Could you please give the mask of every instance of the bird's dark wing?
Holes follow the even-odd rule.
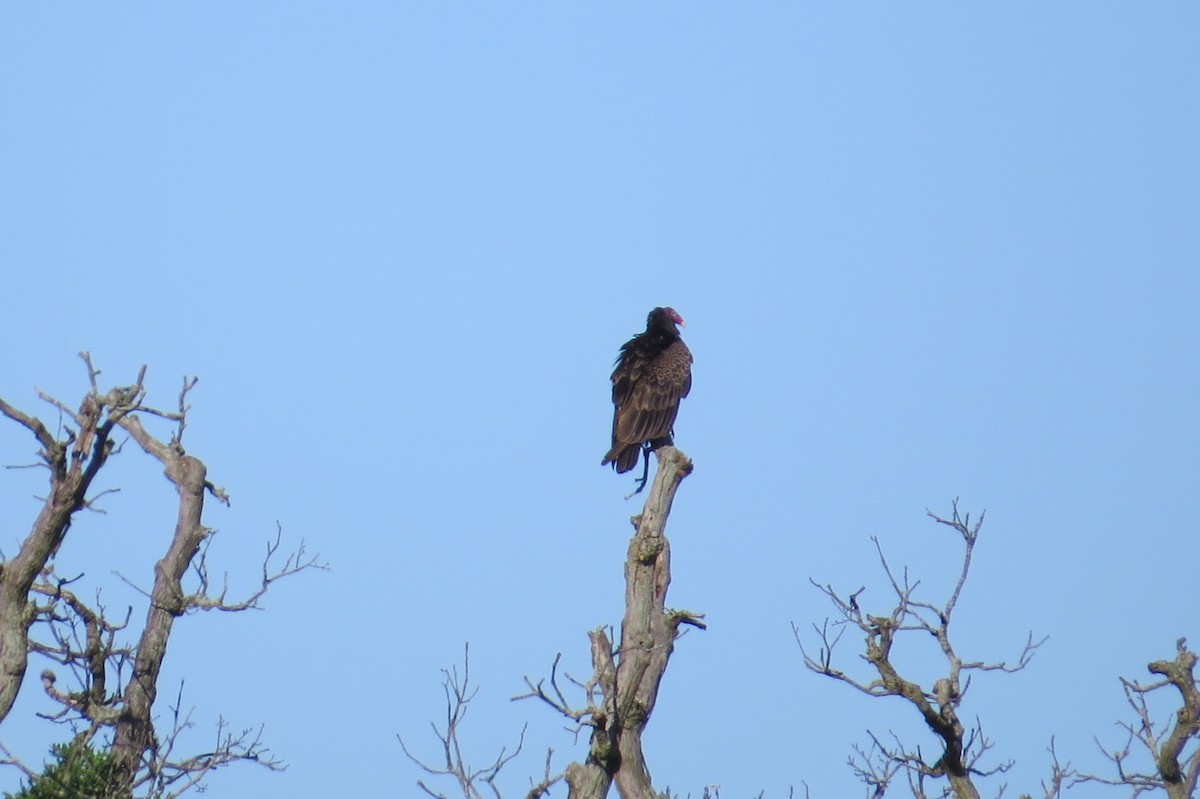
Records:
[[[690,391],[692,357],[685,344],[677,339],[658,355],[642,363],[632,364],[628,373],[614,374],[614,400],[617,404],[614,420],[613,442],[636,444],[670,435],[678,411],[680,399]]]

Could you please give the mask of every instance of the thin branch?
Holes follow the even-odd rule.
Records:
[[[41,421],[26,414],[0,399],[0,413],[25,427],[32,432],[47,454],[54,449],[58,443]]]
[[[913,579],[907,568],[897,571],[890,563],[877,536],[872,538],[878,560],[895,600],[887,616],[864,612],[860,600],[865,586],[843,596],[829,584],[809,581],[831,601],[837,616],[813,627],[818,643],[814,648],[806,646],[799,627],[793,623],[793,633],[800,647],[805,667],[871,696],[900,696],[913,705],[941,745],[941,755],[931,763],[916,749],[907,748],[893,735],[894,743],[886,744],[872,732],[870,749],[856,748],[857,756],[851,760],[852,768],[873,794],[881,796],[900,773],[904,773],[915,796],[925,796],[929,780],[947,780],[946,789],[962,799],[976,799],[979,795],[973,779],[1003,773],[1012,766],[1008,761],[986,769],[980,763],[994,744],[985,736],[978,718],[970,727],[961,720],[960,709],[973,671],[1018,671],[1024,668],[1047,638],[1035,642],[1030,633],[1015,665],[1004,662],[964,661],[954,648],[949,630],[953,615],[966,583],[984,515],[972,525],[970,515],[961,515],[956,500],[949,519],[927,512],[936,523],[952,528],[963,541],[960,571],[944,602],[935,603],[916,597],[922,581]],[[928,690],[899,673],[891,653],[899,639],[912,632],[924,633],[914,640],[934,640],[945,659],[947,671]],[[863,658],[875,672],[870,679],[854,676],[836,664],[835,652],[847,628],[857,628],[865,637]]]
[[[443,678],[442,686],[446,699],[446,711],[445,726],[440,729],[433,723],[431,727],[441,749],[440,761],[435,765],[414,754],[399,734],[397,739],[405,756],[429,776],[453,778],[464,799],[482,799],[481,788],[485,785],[497,799],[502,796],[495,782],[502,770],[523,751],[527,725],[522,728],[516,745],[511,752],[504,746],[490,763],[481,767],[470,766],[462,750],[460,730],[470,705],[479,691],[470,685],[469,644],[465,644],[461,679],[457,667],[442,670]],[[563,776],[550,777],[552,751],[547,756],[545,776],[542,782],[532,785],[526,799],[537,799]],[[421,779],[416,784],[428,795],[442,799],[449,799],[443,793],[433,790]]]
[[[1113,764],[1116,774],[1110,777],[1087,773],[1073,773],[1073,784],[1090,782],[1132,788],[1132,796],[1159,790],[1165,791],[1169,799],[1189,799],[1195,795],[1200,778],[1200,695],[1194,675],[1197,656],[1187,648],[1185,637],[1176,641],[1176,659],[1154,661],[1147,665],[1148,672],[1165,677],[1146,685],[1121,677],[1121,684],[1127,701],[1134,714],[1135,722],[1117,722],[1127,735],[1121,747],[1106,747],[1097,739],[1096,744],[1104,756]],[[1180,706],[1169,722],[1156,722],[1146,697],[1169,687],[1175,688],[1180,698]],[[1127,764],[1135,751],[1141,752],[1149,761],[1144,767],[1131,770]]]

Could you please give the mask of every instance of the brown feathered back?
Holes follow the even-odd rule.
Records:
[[[672,444],[673,427],[681,400],[690,392],[692,355],[680,337],[676,325],[684,322],[672,308],[659,307],[648,314],[646,331],[634,337],[622,346],[611,378],[613,386],[612,395],[614,406],[612,445],[601,464],[613,463],[617,472],[624,473],[636,466],[643,443],[652,441],[654,445]]]

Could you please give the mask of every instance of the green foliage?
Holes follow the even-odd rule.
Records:
[[[96,750],[84,743],[52,745],[51,752],[56,762],[47,765],[41,776],[15,794],[5,794],[5,799],[117,799],[110,782],[114,771],[110,753]]]

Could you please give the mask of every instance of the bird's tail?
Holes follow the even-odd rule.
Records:
[[[613,446],[602,461],[602,465],[613,464],[617,473],[624,473],[630,471],[638,462],[642,449],[640,444],[634,444],[618,443]]]

